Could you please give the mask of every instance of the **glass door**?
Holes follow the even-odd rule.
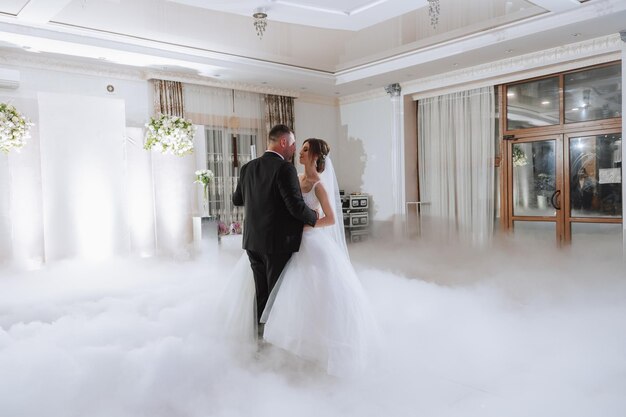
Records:
[[[555,237],[558,243],[567,243],[573,249],[586,249],[603,245],[608,242],[607,250],[612,251],[613,247],[621,249],[622,235],[622,131],[622,68],[620,62],[613,62],[501,85],[499,90],[504,117],[500,121],[499,127],[502,134],[502,160],[505,166],[501,171],[501,223],[505,230],[513,230],[515,238],[531,237],[533,241]]]
[[[555,239],[558,244],[565,243],[582,248],[599,240],[617,248],[621,248],[622,236],[622,135],[618,129],[614,129],[541,137],[534,137],[508,141],[507,151],[509,156],[507,161],[509,226],[513,231],[516,240],[537,239]]]
[[[563,179],[561,174],[562,170],[562,136],[551,136],[549,137],[527,138],[508,142],[509,198],[509,226],[514,232],[516,240],[537,239],[537,238],[556,239],[557,244],[563,240],[563,213],[562,206],[563,198],[562,187]]]
[[[572,243],[574,247],[583,247],[600,239],[609,246],[621,247],[622,237],[622,141],[620,130],[606,130],[565,135],[565,177],[567,181],[565,189],[565,240]]]

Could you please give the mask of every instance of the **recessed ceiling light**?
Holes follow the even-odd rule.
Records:
[[[546,105],[550,104],[550,101],[546,100],[545,100],[541,102],[542,105]]]
[[[576,107],[574,108],[572,108],[571,111],[577,111],[580,109]]]
[[[507,97],[512,98],[510,97],[515,97],[515,93],[513,92],[507,92]]]

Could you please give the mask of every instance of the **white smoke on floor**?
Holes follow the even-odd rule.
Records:
[[[626,275],[620,258],[603,256],[600,240],[586,256],[553,250],[549,245],[521,247],[505,240],[496,242],[489,250],[403,241],[391,242],[373,241],[351,247],[352,259],[370,297],[384,337],[380,359],[360,378],[340,379],[329,377],[317,368],[270,347],[242,346],[235,350],[220,338],[214,307],[231,268],[239,255],[236,245],[224,245],[217,258],[202,257],[186,263],[151,260],[117,260],[101,263],[68,262],[52,264],[38,271],[0,270],[0,416],[250,416],[550,416],[622,416],[626,406]]]

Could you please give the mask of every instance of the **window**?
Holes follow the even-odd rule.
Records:
[[[509,132],[528,129],[555,131],[563,129],[572,131],[582,126],[592,126],[601,121],[611,124],[622,117],[622,102],[621,63],[617,62],[593,67],[510,84],[504,86],[505,95],[506,117],[505,131]]]
[[[570,73],[564,75],[564,91],[565,123],[580,122],[621,117],[621,65],[611,65]]]
[[[559,76],[526,82],[507,86],[506,92],[507,112],[507,124],[508,130],[513,130],[536,127],[555,125],[559,125]]]
[[[252,159],[256,157],[257,132],[251,131],[234,133],[229,130],[206,127],[206,167],[214,172],[215,177],[209,188],[209,214],[214,216],[227,227],[234,222],[241,223],[244,219],[243,207],[237,207],[232,204],[232,195],[237,185],[240,167]]]

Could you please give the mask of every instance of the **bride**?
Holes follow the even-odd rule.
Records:
[[[305,227],[300,248],[289,260],[271,294],[261,319],[265,326],[263,338],[268,342],[307,360],[315,362],[330,374],[339,376],[357,373],[368,365],[377,342],[376,326],[367,297],[350,262],[344,235],[338,186],[331,160],[328,156],[330,146],[322,139],[306,139],[299,155],[299,161],[304,167],[304,174],[299,178],[304,200],[309,207],[322,213],[315,227]],[[254,284],[248,259],[244,254],[238,263],[221,300],[227,300],[226,325],[231,335],[254,337]]]

